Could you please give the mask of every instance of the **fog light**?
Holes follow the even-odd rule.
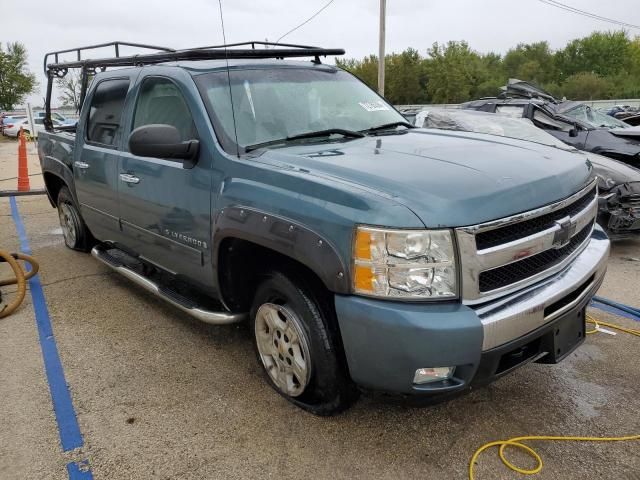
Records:
[[[450,378],[453,374],[455,367],[430,367],[426,368],[421,368],[416,370],[413,381],[414,384],[423,384],[443,380]]]

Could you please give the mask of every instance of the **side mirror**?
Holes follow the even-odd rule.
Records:
[[[132,131],[128,139],[129,149],[131,153],[138,156],[168,159],[179,159],[184,161],[184,168],[193,168],[195,165],[199,148],[199,140],[194,140],[182,141],[180,134],[175,126],[164,124],[150,124],[139,127]]]

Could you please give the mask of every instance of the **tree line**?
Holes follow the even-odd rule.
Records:
[[[466,41],[450,41],[445,44],[434,43],[424,57],[413,47],[400,52],[385,56],[385,96],[394,104],[455,103],[497,94],[509,78],[516,78],[537,84],[555,96],[578,100],[629,98],[640,98],[640,37],[631,38],[625,31],[595,32],[588,36],[570,41],[564,48],[553,51],[546,41],[519,44],[502,55],[493,52],[480,53],[471,49]],[[28,70],[26,49],[18,42],[0,46],[0,110],[10,110],[22,102],[37,86],[35,75]],[[377,89],[378,56],[371,55],[361,59],[337,59],[338,65],[352,72],[373,88]],[[57,81],[62,91],[60,99],[63,104],[77,107],[78,77],[69,74],[65,79]]]
[[[631,38],[625,31],[595,32],[588,36],[570,41],[563,49],[553,51],[546,41],[519,44],[502,55],[495,53],[480,53],[471,49],[466,41],[450,41],[445,44],[434,43],[423,57],[415,48],[408,48],[401,53],[395,53],[385,56],[385,96],[394,104],[458,103],[478,98],[497,95],[509,78],[516,78],[537,84],[558,98],[564,97],[575,100],[640,98],[640,37]],[[361,59],[338,59],[336,64],[355,74],[372,88],[377,89],[378,58],[374,54]]]
[[[37,84],[36,79],[34,74],[28,71],[27,64],[27,52],[23,44],[16,42],[14,43],[8,43],[5,47],[0,43],[0,110],[12,110],[18,104],[22,102],[26,95],[30,94],[35,88]]]

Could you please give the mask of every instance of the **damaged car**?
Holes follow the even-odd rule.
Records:
[[[462,108],[493,113],[500,113],[515,117],[529,119],[537,127],[546,131],[563,142],[581,150],[588,151],[619,160],[636,168],[640,167],[640,127],[634,126],[598,111],[581,102],[556,99],[547,92],[529,83],[511,78],[499,96],[462,103]]]
[[[612,239],[621,239],[640,235],[640,170],[613,159],[589,152],[581,151],[560,141],[555,137],[536,127],[531,121],[527,119],[460,109],[429,109],[415,113],[415,127],[432,128],[489,134],[494,135],[525,140],[551,146],[583,156],[591,163],[598,178],[599,200],[598,221]]]
[[[632,126],[636,126],[640,125],[640,108],[632,107],[628,105],[616,105],[603,112],[628,124]]]

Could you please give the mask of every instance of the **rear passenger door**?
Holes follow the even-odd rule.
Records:
[[[118,170],[118,184],[122,227],[128,246],[147,260],[173,273],[182,274],[194,279],[202,279],[205,284],[204,255],[209,246],[211,222],[210,212],[211,198],[210,157],[203,150],[192,168],[185,168],[182,160],[135,156],[129,152],[128,141],[124,138],[123,151]],[[152,124],[168,124],[177,128],[183,141],[199,139],[183,84],[177,79],[161,76],[147,75],[139,82],[133,105],[129,108],[131,119],[126,137],[136,128]]]
[[[122,135],[122,116],[126,98],[131,82],[129,75],[117,78],[110,78],[99,80],[87,101],[88,106],[84,111],[84,117],[80,120],[77,135],[84,139],[80,143],[81,147],[74,152],[74,162],[73,167],[76,191],[83,218],[94,236],[103,241],[117,241],[119,237],[119,221],[117,167],[120,153],[119,142]]]

